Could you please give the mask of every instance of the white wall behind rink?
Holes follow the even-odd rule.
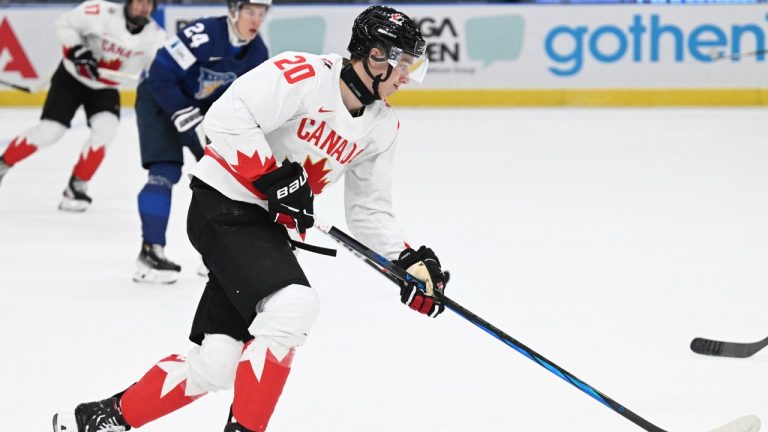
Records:
[[[426,90],[555,90],[700,89],[740,91],[765,88],[768,83],[765,53],[732,60],[730,54],[765,49],[768,30],[768,5],[620,5],[403,5],[402,10],[418,20],[427,40],[431,71],[425,83],[411,88]],[[59,61],[61,50],[53,30],[53,21],[70,6],[48,7],[13,7],[0,9],[0,79],[24,85],[32,85],[48,77]],[[272,53],[288,50],[346,53],[352,20],[363,8],[359,5],[315,6],[278,6],[273,7],[262,32]],[[223,6],[174,6],[164,7],[163,18],[167,29],[174,32],[180,22],[206,15],[221,15],[226,12]],[[23,67],[26,62],[33,67],[34,73]],[[724,59],[712,61],[716,55],[726,55]]]

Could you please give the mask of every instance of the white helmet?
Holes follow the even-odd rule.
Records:
[[[268,9],[271,5],[273,0],[226,0],[227,5],[231,16],[237,16],[238,13],[241,7],[246,4],[265,5]]]

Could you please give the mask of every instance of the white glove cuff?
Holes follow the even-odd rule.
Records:
[[[178,132],[185,132],[193,128],[203,120],[203,116],[199,108],[195,107],[187,107],[174,113],[171,118]]]

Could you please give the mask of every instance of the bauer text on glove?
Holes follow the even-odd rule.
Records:
[[[313,203],[314,197],[304,169],[298,162],[285,162],[282,166],[257,178],[253,183],[256,188],[267,196],[269,216],[276,222],[283,224],[290,228],[297,228],[300,234],[304,234],[306,230],[314,225]]]

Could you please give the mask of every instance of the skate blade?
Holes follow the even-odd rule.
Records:
[[[138,283],[161,284],[174,284],[178,279],[179,272],[168,270],[158,270],[150,268],[144,265],[138,264],[135,272],[133,276],[133,281]]]
[[[67,197],[63,197],[59,205],[58,209],[63,211],[76,212],[82,212],[86,211],[90,204],[89,202],[82,200],[77,200]]]
[[[78,430],[74,416],[72,413],[61,412],[54,414],[52,421],[54,432],[78,432]]]

